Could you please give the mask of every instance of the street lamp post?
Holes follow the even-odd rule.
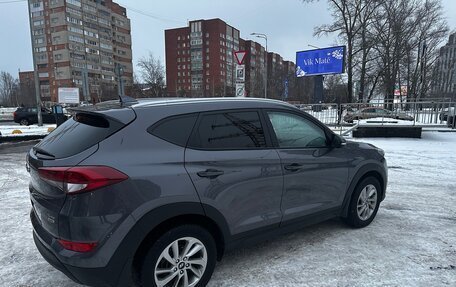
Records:
[[[268,52],[268,39],[266,34],[260,33],[251,33],[251,35],[261,38],[265,40],[265,55],[266,53],[265,62],[265,68],[264,85],[264,98],[267,98],[267,70]]]

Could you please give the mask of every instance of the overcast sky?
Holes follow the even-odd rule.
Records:
[[[337,43],[335,35],[319,38],[313,36],[314,27],[326,23],[331,23],[332,19],[328,11],[328,5],[326,0],[321,0],[311,4],[304,4],[299,0],[179,0],[137,0],[133,1],[119,0],[118,3],[126,7],[132,26],[133,60],[134,66],[138,59],[151,52],[157,57],[164,61],[164,29],[186,26],[188,20],[220,18],[241,31],[241,37],[245,39],[251,39],[250,33],[255,32],[268,34],[268,50],[281,54],[285,59],[294,61],[296,51],[311,49],[308,44],[323,47]],[[18,68],[22,71],[32,69],[31,45],[26,2],[1,3],[12,0],[0,0],[0,37],[2,41],[0,47],[0,70],[8,71],[17,77]],[[442,0],[445,11],[445,16],[452,31],[456,30],[456,0]],[[253,39],[264,45],[264,40],[255,38]],[[144,14],[134,12],[140,10]]]

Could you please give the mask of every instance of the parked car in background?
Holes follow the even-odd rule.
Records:
[[[359,228],[369,225],[375,217],[381,201],[385,198],[387,182],[387,166],[383,151],[370,144],[346,141],[313,117],[286,103],[267,99],[206,98],[202,99],[158,99],[124,103],[112,102],[74,109],[74,115],[29,151],[26,166],[31,176],[30,193],[32,207],[31,214],[35,244],[45,259],[75,281],[92,286],[186,286],[206,286],[217,262],[228,250],[334,217],[341,217],[351,226]]]
[[[351,112],[349,111],[344,117],[344,122],[352,123],[354,120],[358,120],[374,118],[387,118],[413,121],[414,119],[413,117],[401,112],[393,112],[389,110],[381,108],[373,107],[364,108],[356,111]]]
[[[21,124],[19,125],[24,125],[28,126],[29,125],[38,123],[38,112],[37,107],[20,107],[13,113],[14,121],[15,122]],[[45,108],[41,108],[42,116],[43,123],[48,124],[55,124],[56,122],[56,118],[54,113],[50,110]],[[67,117],[68,116],[65,116],[65,121]]]
[[[454,107],[443,108],[439,116],[439,120],[442,121],[448,121],[448,116],[454,116],[456,113],[456,108]]]
[[[456,128],[456,108],[454,107],[449,107],[451,108],[447,108],[444,112],[440,114],[440,119],[443,121],[447,121],[447,126],[449,127]]]

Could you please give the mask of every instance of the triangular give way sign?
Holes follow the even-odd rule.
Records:
[[[244,60],[247,53],[247,51],[235,51],[234,54],[237,61],[239,65],[243,65]]]

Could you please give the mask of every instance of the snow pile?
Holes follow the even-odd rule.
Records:
[[[422,139],[373,139],[365,140],[385,150],[389,167],[389,181],[386,199],[382,204],[376,218],[371,225],[363,229],[351,229],[337,219],[318,224],[288,235],[227,254],[217,266],[209,286],[372,286],[456,286],[456,270],[450,266],[456,266],[456,133],[424,133]],[[44,261],[35,248],[32,237],[32,228],[29,220],[30,202],[28,192],[28,175],[25,169],[25,153],[14,153],[2,154],[0,149],[0,277],[0,286],[31,286],[38,287],[57,286],[62,287],[79,286]]]
[[[36,125],[24,126],[13,125],[7,126],[9,125],[1,126],[0,127],[0,133],[1,137],[19,137],[23,136],[42,135],[47,135],[52,130],[56,127],[56,124],[50,124],[41,126]],[[21,131],[19,132],[16,131]]]
[[[365,119],[357,121],[359,126],[366,126],[373,125],[377,126],[379,125],[400,126],[409,126],[414,125],[414,121],[402,120],[390,118],[382,117],[377,117],[375,118]]]

